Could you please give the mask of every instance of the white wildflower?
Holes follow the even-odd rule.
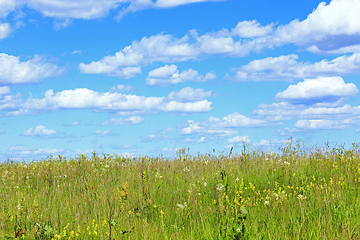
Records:
[[[303,200],[307,199],[307,197],[300,194],[296,197],[298,198],[296,199]]]
[[[183,208],[187,207],[187,203],[185,201],[184,204],[177,204],[178,208],[181,209],[185,209]]]
[[[279,195],[278,194],[274,192],[275,199],[278,200],[279,200]]]
[[[218,183],[218,187],[216,189],[220,191],[221,191],[224,186],[225,185],[219,184]]]

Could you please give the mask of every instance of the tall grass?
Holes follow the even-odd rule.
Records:
[[[26,239],[360,239],[360,155],[356,145],[351,149],[345,149],[342,145],[331,149],[327,145],[323,148],[305,150],[300,142],[294,143],[290,141],[287,146],[276,152],[264,152],[258,149],[238,154],[225,155],[201,154],[194,156],[186,154],[185,149],[179,150],[177,158],[169,159],[161,156],[153,158],[145,157],[129,158],[105,155],[101,157],[94,154],[90,158],[83,155],[68,160],[60,156],[27,163],[11,162],[0,164],[0,239]]]

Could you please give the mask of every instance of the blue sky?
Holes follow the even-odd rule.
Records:
[[[320,145],[327,141],[351,147],[351,143],[358,142],[360,131],[360,110],[358,89],[360,69],[360,2],[356,0],[306,1],[172,0],[64,0],[60,1],[28,0],[8,0],[0,2],[0,159],[40,159],[50,155],[72,157],[82,153],[88,154],[92,152],[129,155],[172,155],[180,148],[189,148],[192,153],[205,153],[213,149],[228,152],[232,145],[240,153],[244,141],[256,147],[276,149],[285,145],[289,137],[303,140],[307,146]]]

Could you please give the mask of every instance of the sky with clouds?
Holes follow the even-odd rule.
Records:
[[[70,0],[56,1],[32,0],[0,0],[0,160],[14,159],[27,160],[45,158],[49,155],[72,157],[82,153],[90,154],[94,151],[100,154],[141,155],[157,156],[161,154],[171,156],[180,148],[190,148],[191,153],[206,153],[214,149],[227,152],[232,147],[240,153],[243,143],[267,149],[286,145],[286,140],[291,137],[302,140],[308,146],[330,142],[349,146],[360,141],[360,101],[358,92],[360,68],[360,0],[249,1],[227,0]]]

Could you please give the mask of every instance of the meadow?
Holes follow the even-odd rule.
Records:
[[[244,144],[243,150],[239,153],[210,152],[206,154],[189,155],[187,149],[180,149],[174,158],[145,156],[128,158],[122,156],[104,154],[100,156],[94,152],[90,158],[82,154],[68,160],[61,156],[26,162],[8,161],[0,165],[0,239],[218,239],[360,239],[360,151],[355,143],[351,149],[346,149],[341,145],[330,148],[327,142],[325,146],[306,149],[301,142],[289,140],[288,144],[275,152],[252,148]]]

